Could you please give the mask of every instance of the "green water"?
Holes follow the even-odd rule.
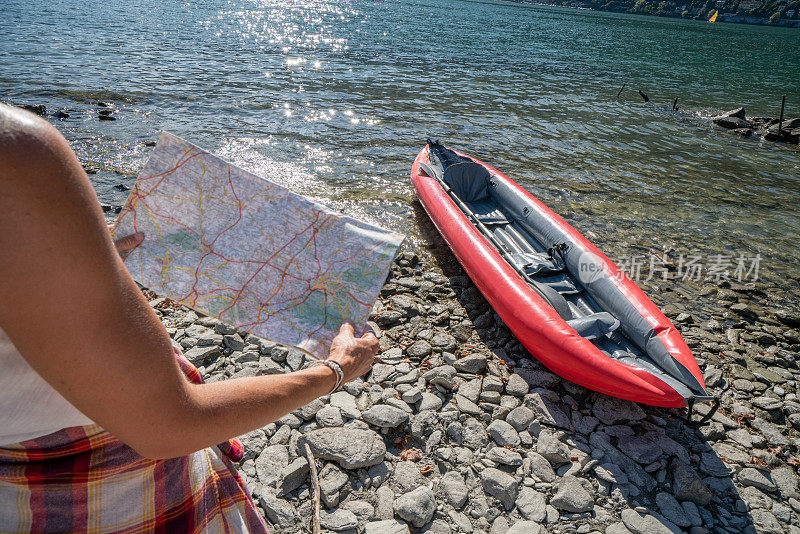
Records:
[[[792,303],[796,295],[800,232],[800,152],[794,147],[732,136],[712,126],[708,116],[743,104],[751,115],[777,115],[781,94],[787,94],[789,116],[800,116],[800,30],[697,22],[495,2],[320,0],[310,2],[237,0],[154,4],[140,1],[85,2],[70,0],[47,6],[21,0],[5,0],[0,25],[0,100],[66,109],[71,117],[54,121],[86,164],[99,170],[92,177],[102,202],[121,204],[127,194],[114,188],[119,183],[130,185],[151,149],[143,142],[156,139],[160,129],[169,130],[269,178],[352,214],[410,234],[424,246],[408,175],[411,162],[429,135],[480,157],[519,181],[616,259],[672,247],[678,254],[762,256],[760,276],[774,306]],[[97,100],[111,104],[118,121],[99,122]],[[674,299],[650,284],[657,301]],[[652,104],[642,103],[637,88],[649,93]],[[669,109],[677,97],[680,112]]]

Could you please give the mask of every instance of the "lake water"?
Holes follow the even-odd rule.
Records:
[[[800,150],[789,146],[733,136],[713,126],[707,117],[742,104],[750,115],[778,116],[781,94],[787,94],[787,116],[800,116],[800,30],[697,22],[495,2],[397,0],[383,3],[363,0],[217,0],[155,3],[136,0],[39,2],[4,0],[0,20],[0,101],[48,105],[49,110],[65,109],[71,117],[52,122],[64,133],[85,165],[99,170],[91,176],[102,202],[120,205],[127,195],[113,186],[133,182],[160,130],[168,130],[247,168],[349,213],[407,233],[420,245],[426,244],[409,179],[410,164],[427,137],[438,138],[494,165],[533,192],[618,261],[653,250],[674,249],[673,256],[697,254],[705,264],[716,254],[749,259],[761,254],[759,275],[776,307],[796,301],[800,258]],[[99,121],[97,100],[112,105],[117,121]],[[676,299],[650,283],[648,291],[658,303]],[[701,282],[676,285],[689,299]],[[635,90],[647,92],[653,102],[645,105]],[[673,99],[678,98],[679,112],[670,111]]]

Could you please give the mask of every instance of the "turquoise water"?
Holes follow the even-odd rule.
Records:
[[[760,276],[776,288],[775,304],[784,303],[797,285],[796,266],[800,260],[800,152],[796,148],[732,136],[711,125],[708,116],[743,104],[751,115],[778,115],[781,94],[787,94],[787,116],[800,116],[800,30],[697,22],[495,2],[401,0],[381,3],[358,0],[243,0],[151,3],[138,0],[105,2],[4,0],[0,22],[0,100],[66,110],[71,117],[53,122],[71,142],[83,163],[99,171],[91,176],[102,201],[120,205],[126,194],[113,186],[132,183],[160,130],[168,130],[329,205],[407,233],[421,242],[408,175],[411,161],[429,135],[478,156],[519,181],[596,242],[614,259],[671,247],[681,253],[762,255]],[[111,105],[118,121],[98,122],[98,99]],[[643,104],[635,89],[649,93],[652,104]],[[618,100],[615,95],[624,82],[627,86]],[[680,112],[670,110],[677,96]]]

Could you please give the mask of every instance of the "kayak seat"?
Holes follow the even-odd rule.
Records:
[[[510,254],[518,265],[522,266],[526,274],[531,277],[559,272],[560,270],[554,263],[549,255],[545,252],[539,253],[533,251],[528,253],[518,253]]]
[[[463,162],[450,165],[446,168],[443,174],[443,180],[452,190],[455,195],[461,200],[466,203],[470,203],[489,199],[489,181],[491,176],[486,168],[479,164],[472,162]]]
[[[609,334],[618,328],[621,322],[608,312],[599,312],[587,316],[566,321],[581,336],[588,340],[592,340]]]
[[[571,295],[580,293],[584,290],[579,287],[564,273],[546,273],[542,272],[537,275],[537,281],[553,288],[561,294],[564,295]]]
[[[506,224],[510,222],[505,216],[494,201],[487,199],[470,202],[469,201],[468,206],[479,221],[487,225]]]

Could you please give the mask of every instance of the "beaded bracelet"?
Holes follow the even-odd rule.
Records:
[[[329,394],[335,392],[339,390],[344,380],[344,374],[340,364],[338,362],[331,360],[318,360],[314,362],[308,367],[312,367],[318,365],[323,365],[328,367],[334,371],[337,377],[337,381],[334,387]]]

